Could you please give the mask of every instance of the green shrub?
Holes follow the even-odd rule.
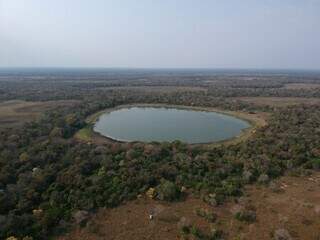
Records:
[[[162,180],[160,184],[161,185],[158,185],[156,189],[157,197],[159,200],[172,201],[179,199],[180,195],[180,193],[179,189],[173,182],[166,180]]]
[[[223,239],[223,231],[215,228],[212,228],[210,233],[208,237],[208,240],[218,240]]]
[[[196,210],[196,214],[201,217],[205,218],[208,222],[212,223],[216,221],[217,217],[217,215],[210,210],[201,208],[199,208]]]
[[[190,227],[188,226],[182,226],[181,231],[183,235],[187,235],[190,234]]]
[[[255,211],[251,210],[244,210],[237,212],[235,215],[235,217],[237,220],[249,223],[255,222],[256,220],[256,215]]]
[[[197,227],[193,226],[192,225],[190,232],[191,236],[192,235],[197,239],[204,239],[204,235],[202,233]]]
[[[315,170],[320,170],[320,158],[316,158],[316,159],[311,160],[312,168]]]

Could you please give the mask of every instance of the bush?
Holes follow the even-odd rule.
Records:
[[[202,233],[197,227],[193,226],[192,225],[190,232],[191,236],[192,235],[197,239],[203,239],[204,237]]]
[[[212,228],[210,234],[208,238],[210,240],[214,240],[223,239],[223,235],[224,235],[222,230],[217,230],[219,229]]]
[[[235,214],[235,218],[240,221],[245,221],[243,222],[251,223],[256,221],[256,213],[252,210],[243,210],[241,211],[240,211]]]
[[[311,160],[312,168],[315,170],[320,170],[320,158],[316,158],[316,159]]]
[[[184,235],[188,235],[190,232],[190,227],[188,226],[182,226],[181,229],[181,233]]]
[[[201,217],[205,218],[208,222],[212,223],[216,221],[217,217],[217,215],[210,210],[201,208],[200,208],[196,210],[196,214]]]
[[[172,182],[166,180],[162,180],[160,185],[156,188],[157,197],[159,200],[172,201],[179,199],[180,195],[180,192],[178,187]]]
[[[183,239],[187,239],[204,240],[215,240],[222,239],[223,237],[223,232],[214,228],[212,228],[209,234],[206,234],[201,231],[200,230],[200,229],[195,226],[190,226],[192,227],[189,227],[184,230],[182,230],[182,233]],[[191,235],[191,238],[188,238],[188,235]]]
[[[258,183],[263,184],[267,184],[270,180],[269,176],[266,174],[261,174],[258,179]]]

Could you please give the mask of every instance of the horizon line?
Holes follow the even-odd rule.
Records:
[[[273,68],[255,67],[116,67],[94,66],[0,66],[0,69],[94,69],[106,69],[133,70],[250,70],[260,70],[264,71],[268,70],[283,71],[320,71],[320,67],[319,69],[313,68],[289,68],[291,67],[283,68],[281,67],[277,68],[277,67]]]

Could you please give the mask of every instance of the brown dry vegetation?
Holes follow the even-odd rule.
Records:
[[[176,86],[132,86],[130,87],[126,86],[123,86],[119,87],[108,87],[104,89],[109,90],[111,89],[116,90],[130,90],[148,92],[166,93],[181,92],[207,92],[207,88],[203,87],[189,86],[180,86],[182,87]]]
[[[282,107],[284,107],[301,104],[307,104],[311,105],[316,104],[320,104],[320,99],[318,98],[310,98],[290,97],[238,97],[233,99],[238,100],[245,102],[254,104],[258,106]]]
[[[101,210],[82,228],[78,227],[64,237],[60,237],[59,240],[73,240],[84,239],[91,240],[100,239],[115,240],[166,239],[168,240],[181,239],[181,235],[177,226],[180,219],[184,217],[193,225],[196,226],[204,232],[209,232],[212,227],[223,230],[225,239],[257,239],[262,240],[273,239],[273,234],[275,230],[283,228],[287,230],[293,239],[317,240],[320,236],[320,173],[315,173],[311,176],[303,177],[292,177],[286,176],[272,183],[272,187],[255,185],[247,187],[245,194],[237,203],[231,201],[219,207],[210,207],[200,200],[192,197],[182,202],[178,202],[170,204],[149,200],[144,197],[113,209]],[[257,220],[250,224],[238,221],[233,215],[231,210],[239,205],[249,205],[256,210]],[[198,216],[195,212],[198,208],[211,209],[218,217],[215,223],[209,223],[202,217]],[[150,212],[154,214],[154,219],[150,221],[149,216]]]
[[[71,106],[79,101],[72,100],[54,101],[38,102],[30,102],[19,100],[11,100],[13,101],[0,102],[0,128],[11,127],[15,127],[27,122],[30,121],[36,120],[39,115],[44,112],[48,110],[52,110],[60,106]]]
[[[291,83],[289,84],[285,84],[284,88],[287,89],[311,89],[320,88],[320,84],[304,83]]]

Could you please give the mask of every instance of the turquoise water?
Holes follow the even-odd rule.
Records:
[[[100,116],[94,127],[94,130],[104,136],[121,141],[140,141],[144,142],[159,141],[157,142],[179,140],[188,143],[204,143],[224,140],[232,138],[240,134],[242,130],[249,127],[249,123],[240,119],[220,113],[170,108],[142,107],[133,107],[131,108],[125,108],[106,113]]]

